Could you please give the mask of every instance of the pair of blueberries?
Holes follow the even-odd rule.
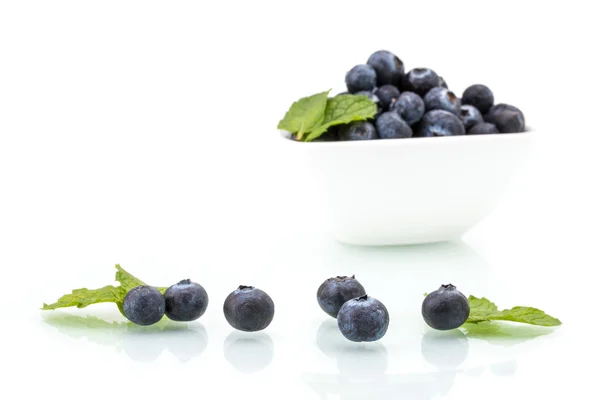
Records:
[[[378,112],[372,120],[355,122],[345,125],[330,128],[330,132],[323,135],[320,141],[343,140],[360,140],[467,135],[471,135],[525,132],[525,119],[523,113],[516,107],[502,103],[494,105],[494,95],[486,85],[478,84],[468,87],[460,98],[450,91],[444,79],[430,68],[415,68],[405,73],[404,63],[394,54],[383,49],[372,54],[365,64],[356,65],[346,73],[345,80],[348,93],[367,96],[378,105]]]
[[[367,295],[364,287],[352,276],[337,276],[325,280],[320,286],[317,292],[317,300],[322,310],[332,317],[337,318],[338,326],[343,336],[354,342],[370,342],[379,340],[386,334],[390,319],[387,308],[378,300]],[[470,314],[470,307],[467,298],[451,284],[447,284],[427,295],[422,304],[422,315],[426,323],[431,327],[438,330],[448,330],[457,328],[464,324]]]
[[[163,295],[156,288],[149,286],[138,286],[130,290],[126,295],[123,302],[123,313],[131,322],[141,325],[149,325],[159,322],[165,314],[170,319],[176,321],[192,321],[201,317],[207,309],[209,300],[206,290],[199,284],[186,279],[168,288]],[[229,324],[236,329],[249,332],[263,330],[270,324],[274,316],[274,304],[270,296],[263,291],[252,286],[245,286],[241,285],[226,297],[223,308],[225,317]]]

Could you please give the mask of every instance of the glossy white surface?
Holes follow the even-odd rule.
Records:
[[[279,141],[282,154],[303,158],[297,162],[311,174],[310,179],[315,182],[316,195],[323,200],[332,235],[339,241],[347,244],[367,246],[410,245],[456,240],[491,212],[512,182],[513,176],[526,170],[535,139],[544,134],[528,128],[528,132],[516,134],[429,138],[411,138],[407,140],[378,140],[363,142],[347,142],[301,143],[284,139]]]
[[[600,224],[598,183],[600,136],[596,123],[599,64],[592,39],[600,36],[590,2],[544,3],[505,0],[501,6],[470,2],[387,2],[379,16],[364,19],[366,2],[167,2],[107,0],[100,3],[74,1],[0,2],[0,328],[1,398],[69,399],[293,399],[312,400],[361,399],[591,399],[597,391],[598,327],[597,309],[598,231]],[[327,233],[325,207],[301,161],[279,151],[269,136],[293,99],[332,87],[342,92],[344,71],[367,58],[377,47],[397,51],[408,67],[434,67],[458,93],[472,82],[488,83],[499,100],[520,106],[530,124],[544,134],[533,153],[531,169],[520,175],[496,209],[455,244],[376,249],[339,245]],[[37,308],[74,288],[111,284],[116,262],[152,284],[169,284],[188,277],[203,283],[212,301],[204,318],[192,324],[141,329],[126,325],[113,305],[43,314]],[[565,324],[551,334],[531,338],[524,330],[500,332],[490,340],[471,337],[432,338],[418,315],[422,293],[450,281],[467,294],[485,295],[502,307],[533,304],[560,318]],[[356,273],[371,294],[385,303],[393,317],[386,337],[372,346],[353,346],[339,338],[314,298],[319,283],[331,275]],[[235,335],[221,314],[221,303],[230,291],[243,282],[265,289],[277,303],[274,323],[260,335]],[[378,20],[381,15],[395,15],[401,23],[385,32]],[[356,19],[365,20],[365,29],[343,28]]]

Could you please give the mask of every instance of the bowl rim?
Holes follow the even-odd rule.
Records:
[[[304,142],[298,142],[289,138],[290,132],[279,129],[279,139],[288,142],[292,145],[303,146],[301,145],[321,147],[325,146],[334,147],[344,147],[348,146],[357,147],[374,147],[383,146],[387,147],[396,146],[420,145],[426,143],[443,143],[447,144],[452,143],[484,142],[489,141],[495,142],[501,140],[505,141],[510,140],[522,140],[525,138],[537,137],[537,129],[527,125],[524,132],[514,133],[471,135],[464,135],[436,137],[414,137],[403,139],[378,139],[374,140],[342,141]]]

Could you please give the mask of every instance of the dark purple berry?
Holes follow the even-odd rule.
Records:
[[[448,330],[457,328],[464,324],[468,318],[470,313],[470,306],[467,298],[452,284],[443,285],[437,290],[427,295],[422,304],[422,315],[426,323],[431,327],[438,330]]]
[[[439,86],[440,83],[438,75],[432,70],[427,68],[417,68],[410,71],[405,75],[405,79],[403,81],[403,89],[406,91],[411,91],[423,96],[429,92],[433,88]]]
[[[467,135],[493,134],[495,134],[500,133],[495,125],[491,123],[483,122],[475,125],[470,129],[467,131]]]
[[[394,102],[400,97],[400,93],[399,89],[395,86],[391,85],[385,85],[376,89],[375,94],[379,98],[379,103],[383,110],[387,111]]]
[[[358,121],[342,126],[339,131],[339,139],[343,141],[364,140],[371,140],[379,138],[375,127],[372,123],[365,121]]]
[[[366,294],[364,287],[355,279],[355,276],[337,276],[325,280],[319,287],[317,293],[317,300],[322,310],[333,318],[336,318],[341,307],[345,302],[351,299],[362,296]]]
[[[437,110],[444,110],[452,113],[456,115],[460,115],[460,111],[461,103],[454,93],[445,88],[441,87],[435,87],[428,92],[423,99],[425,104],[426,111]]]
[[[375,70],[371,66],[367,65],[357,65],[347,72],[345,79],[346,84],[348,89],[348,92],[353,93],[365,90],[370,91],[374,90],[376,86],[376,80],[377,78]]]
[[[164,315],[165,311],[165,300],[162,294],[156,288],[148,286],[137,286],[129,291],[126,295],[123,301],[123,312],[126,318],[132,322],[139,325],[151,325],[160,321]]]
[[[367,62],[376,72],[377,78],[377,86],[388,85],[393,85],[397,87],[401,85],[404,74],[404,66],[402,61],[392,53],[383,49],[372,54],[369,58]]]
[[[489,112],[483,117],[486,122],[492,123],[497,127],[500,133],[519,133],[525,131],[525,118],[521,110],[511,105],[505,104],[498,104],[490,108]]]
[[[227,297],[224,303],[223,309],[225,317],[228,323],[234,328],[242,331],[251,332],[263,330],[270,324],[274,316],[274,304],[271,298],[268,294],[261,290],[251,286],[244,286],[240,286]]]
[[[197,283],[191,282],[191,280],[187,279],[169,287],[164,294],[166,306],[166,314],[169,319],[176,321],[192,321],[201,317],[205,312],[208,306],[208,295],[205,289]]]
[[[422,98],[417,94],[413,92],[403,92],[397,100],[391,105],[390,110],[398,113],[405,122],[411,126],[421,120],[425,112],[425,105]]]
[[[394,111],[389,111],[380,115],[376,120],[376,127],[378,134],[381,139],[385,139],[408,138],[413,136],[413,132],[410,126]]]
[[[460,118],[464,125],[467,132],[471,128],[477,124],[484,122],[481,114],[478,109],[471,105],[462,105],[460,111]]]
[[[423,117],[415,131],[415,137],[433,137],[446,136],[465,135],[465,129],[461,120],[455,115],[449,112],[442,110],[434,110],[426,113]]]
[[[365,295],[363,296],[349,300],[342,306],[338,314],[338,326],[343,336],[352,341],[357,342],[369,342],[376,341],[382,338],[387,331],[389,324],[389,314],[385,306],[379,301],[369,296]]]
[[[494,103],[494,97],[492,92],[487,86],[480,84],[476,84],[467,88],[464,92],[462,98],[462,104],[467,104],[475,106],[480,112],[483,116],[487,113]]]

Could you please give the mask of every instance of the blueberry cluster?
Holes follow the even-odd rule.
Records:
[[[337,276],[325,280],[317,290],[317,301],[322,310],[332,317],[337,318],[338,327],[343,336],[349,340],[356,342],[370,342],[379,340],[386,334],[389,323],[389,314],[385,306],[378,300],[367,295],[363,286],[352,276]]]
[[[123,312],[126,318],[135,324],[144,325],[151,325],[160,321],[164,315],[174,321],[188,322],[200,318],[205,312],[208,306],[208,294],[202,286],[187,279],[169,287],[162,295],[156,288],[144,285],[133,288],[126,295],[123,302]],[[263,330],[270,324],[274,316],[274,303],[268,294],[263,291],[252,286],[240,286],[225,298],[223,309],[225,319],[233,328],[243,331],[250,332]]]
[[[126,318],[132,322],[141,325],[151,325],[161,320],[164,315],[174,321],[192,321],[201,317],[205,312],[208,306],[208,295],[206,291],[202,286],[187,279],[185,279],[171,286],[162,294],[154,287],[142,285],[131,289],[126,295],[123,302],[123,312]]]
[[[516,107],[502,103],[494,105],[494,95],[486,85],[476,84],[468,87],[460,98],[450,91],[444,79],[430,68],[415,68],[405,73],[404,63],[390,51],[380,50],[372,54],[365,64],[356,65],[346,73],[345,80],[348,93],[367,96],[378,105],[378,112],[372,120],[355,122],[348,124],[331,127],[328,132],[321,137],[319,141],[390,139],[395,138],[428,137],[506,133],[517,133],[525,131],[525,119],[523,113]]]

